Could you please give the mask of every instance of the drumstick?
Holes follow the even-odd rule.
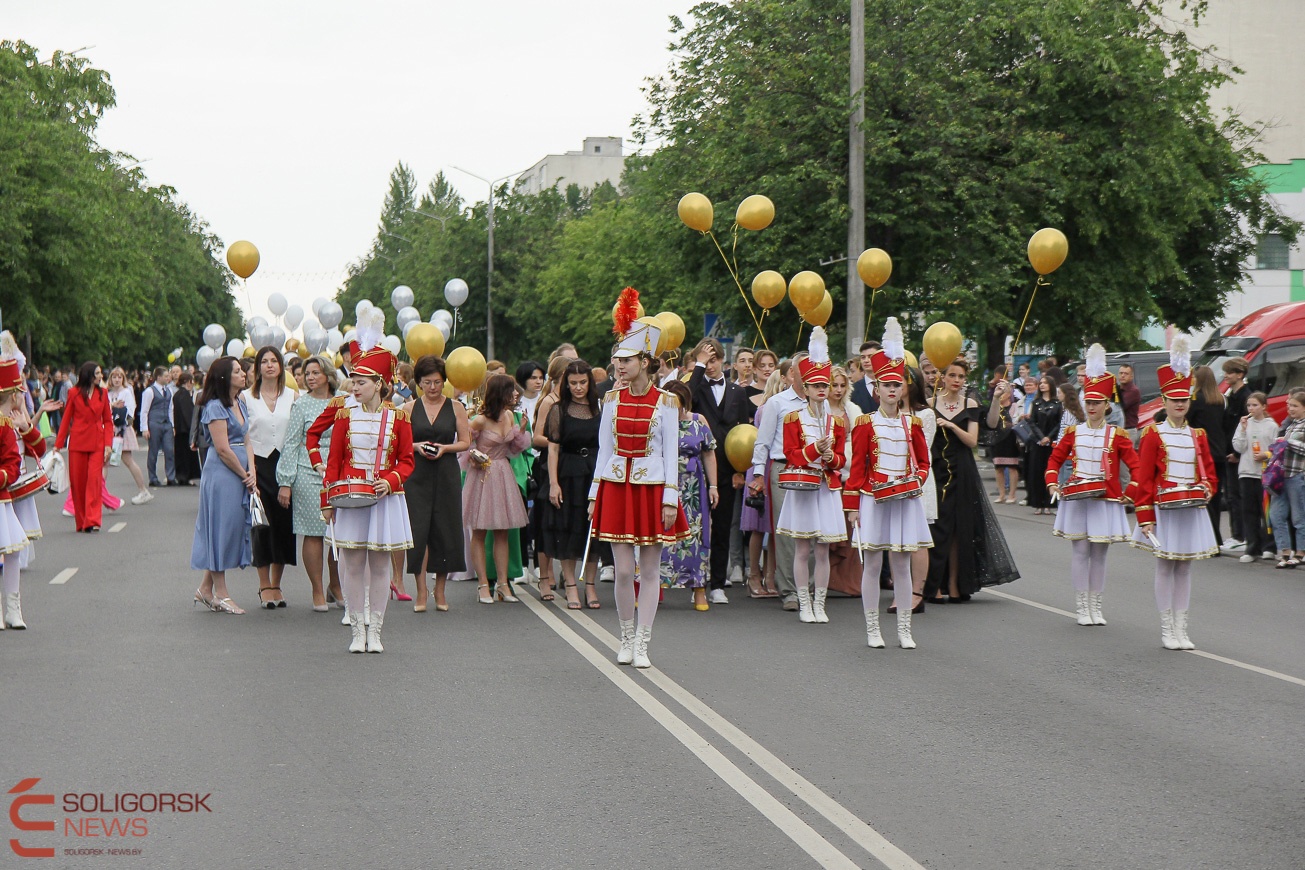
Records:
[[[591,544],[593,536],[594,523],[592,519],[588,527],[585,547],[584,552],[579,568],[579,572],[578,583],[583,583]]]
[[[1145,530],[1144,533],[1151,543],[1155,550],[1159,551],[1161,547],[1160,543],[1151,530]]]
[[[858,558],[860,564],[864,567],[864,561],[862,551],[860,545],[860,538],[859,531],[860,527],[859,516],[858,519],[854,525],[853,532],[853,542]]]

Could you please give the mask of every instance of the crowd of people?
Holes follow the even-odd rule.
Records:
[[[120,462],[136,483],[135,506],[150,502],[152,486],[198,484],[200,501],[190,565],[204,575],[193,602],[216,612],[241,614],[225,572],[255,566],[259,608],[288,607],[282,584],[301,558],[314,611],[340,608],[354,633],[350,651],[380,651],[385,608],[391,599],[448,612],[447,580],[476,580],[480,604],[518,602],[514,581],[533,575],[545,601],[562,594],[569,609],[602,609],[600,579],[615,582],[623,662],[646,667],[655,606],[668,589],[690,589],[695,611],[729,603],[725,590],[737,582],[806,623],[826,623],[828,593],[862,596],[869,646],[881,647],[879,590],[891,588],[900,646],[914,648],[910,618],[932,604],[963,603],[980,589],[1020,577],[975,459],[987,449],[996,472],[996,501],[1056,513],[1055,534],[1071,542],[1071,571],[1080,625],[1101,625],[1107,545],[1127,540],[1158,555],[1156,587],[1165,647],[1191,648],[1186,632],[1191,561],[1219,553],[1220,490],[1231,519],[1225,546],[1293,568],[1305,555],[1293,545],[1293,524],[1305,535],[1305,393],[1292,396],[1282,428],[1268,416],[1265,396],[1246,389],[1244,359],[1225,362],[1226,395],[1206,367],[1170,367],[1157,422],[1138,421],[1140,397],[1127,366],[1114,378],[1091,356],[1072,380],[1049,359],[1009,379],[999,366],[984,391],[975,388],[964,356],[941,369],[909,359],[894,319],[882,342],[867,341],[858,358],[834,366],[819,329],[809,350],[784,359],[768,349],[739,348],[728,361],[721,343],[707,337],[685,354],[657,353],[657,326],[630,323],[605,367],[590,365],[563,343],[543,362],[525,361],[513,371],[491,359],[482,386],[469,394],[453,389],[439,356],[402,364],[360,329],[339,370],[323,355],[302,359],[265,346],[248,358],[221,357],[203,374],[182,366],[156,369],[149,378],[88,362],[75,372],[26,373],[8,415],[28,454],[41,455],[47,431],[68,454],[69,512],[79,532],[96,532],[120,501],[106,488],[104,466]],[[1277,454],[1283,479],[1269,511],[1277,553],[1267,543],[1261,475]],[[736,470],[727,448],[728,435],[743,423],[757,427],[750,465]],[[1161,504],[1178,484],[1199,490],[1178,505]],[[16,610],[18,571],[5,571],[6,624],[11,573]]]

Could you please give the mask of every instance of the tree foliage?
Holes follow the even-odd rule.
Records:
[[[232,276],[217,258],[220,243],[169,187],[148,187],[130,155],[106,152],[94,140],[97,123],[116,100],[107,74],[80,58],[59,51],[42,63],[34,47],[21,42],[0,42],[0,306],[5,324],[21,341],[30,336],[34,362],[67,362],[90,358],[132,364],[162,361],[177,344],[195,349],[205,324],[218,321],[234,334],[240,322],[229,291]]]

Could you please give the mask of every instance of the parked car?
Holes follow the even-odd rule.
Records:
[[[1225,330],[1219,331],[1209,339],[1199,353],[1193,354],[1193,363],[1211,366],[1217,379],[1222,378],[1222,365],[1227,359],[1239,356],[1247,358],[1249,365],[1247,383],[1253,391],[1262,391],[1269,397],[1268,413],[1280,422],[1286,417],[1286,399],[1291,389],[1305,386],[1305,302],[1275,304],[1258,310]],[[1144,405],[1139,416],[1143,420],[1149,420],[1162,406],[1158,399]]]
[[[1134,370],[1135,381],[1141,393],[1141,400],[1144,405],[1160,396],[1158,373],[1159,366],[1168,363],[1169,353],[1165,351],[1149,351],[1107,353],[1107,369],[1113,374],[1118,375],[1119,367],[1125,364],[1131,365]],[[1077,386],[1077,367],[1082,361],[1076,360],[1067,363],[1064,369],[1067,373],[1069,381]]]

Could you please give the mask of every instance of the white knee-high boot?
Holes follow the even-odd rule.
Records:
[[[352,639],[349,649],[349,653],[365,653],[367,648],[366,639],[366,631],[365,614],[361,611],[349,611],[348,616],[352,634]]]
[[[1192,650],[1196,649],[1196,645],[1191,641],[1187,634],[1188,620],[1188,610],[1174,611],[1174,636],[1180,650]]]
[[[370,620],[366,628],[366,642],[367,652],[374,653],[382,653],[384,648],[381,642],[381,629],[383,625],[384,615],[377,612],[370,612]]]
[[[812,610],[815,623],[828,623],[829,621],[825,608],[827,593],[827,589],[816,589],[814,593]]]
[[[1077,621],[1078,626],[1091,626],[1093,623],[1089,607],[1089,592],[1081,591],[1075,594]]]
[[[648,653],[651,631],[651,625],[638,626],[635,632],[634,643],[633,666],[638,669],[644,669],[652,667]]]
[[[1182,648],[1175,633],[1174,620],[1174,615],[1172,610],[1165,610],[1160,613],[1162,628],[1162,645],[1165,650],[1178,650]]]
[[[877,608],[869,608],[864,611],[866,626],[867,647],[881,649],[886,647],[880,631],[879,616]]]
[[[618,665],[629,665],[633,663],[636,626],[635,619],[620,620],[620,646],[616,660]]]
[[[1089,592],[1089,612],[1093,625],[1102,626],[1108,625],[1103,615],[1102,608],[1103,592]]]
[[[797,589],[797,594],[799,605],[799,620],[804,623],[814,623],[816,620],[813,612],[811,596],[809,588],[802,586]]]
[[[15,591],[3,594],[3,624],[10,628],[22,630],[27,628],[22,616],[20,592]]]
[[[897,629],[899,642],[899,646],[903,649],[915,649],[917,646],[912,636],[911,629],[911,609],[908,605],[904,607],[899,605],[897,613]]]

